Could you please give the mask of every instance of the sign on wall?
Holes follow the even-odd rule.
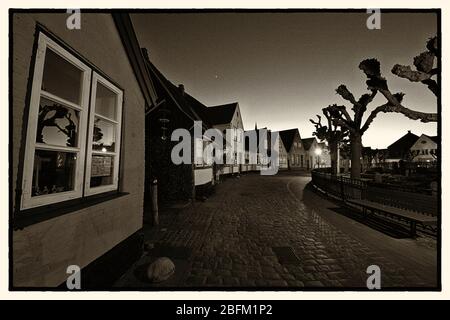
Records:
[[[93,156],[92,159],[92,163],[91,176],[94,177],[110,176],[112,171],[112,157],[106,156]]]

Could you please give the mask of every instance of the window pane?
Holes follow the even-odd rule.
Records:
[[[52,101],[45,98],[41,98],[39,108],[38,122],[37,127],[36,142],[61,146],[77,147],[77,140],[79,121],[79,112]]]
[[[114,156],[92,155],[92,157],[90,187],[96,187],[105,185],[109,185],[113,184],[114,160]]]
[[[115,151],[116,131],[116,124],[103,120],[95,116],[94,124],[93,143],[92,149],[95,150],[106,152],[106,151],[113,152]]]
[[[117,98],[117,94],[112,91],[103,85],[99,81],[97,84],[95,109],[96,113],[110,119],[117,120],[116,111]]]
[[[76,153],[71,153],[54,151],[36,150],[35,153],[32,184],[32,196],[36,196],[74,190],[76,158]]]
[[[51,50],[47,48],[45,59],[42,84],[41,88],[46,91],[51,93],[59,97],[79,105],[80,103],[80,99],[82,76],[83,72],[72,64]]]

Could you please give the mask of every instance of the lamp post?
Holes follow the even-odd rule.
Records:
[[[322,152],[321,148],[316,148],[315,151],[317,162],[317,168],[320,168],[320,156],[322,153]]]

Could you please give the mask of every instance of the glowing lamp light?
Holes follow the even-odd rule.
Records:
[[[107,152],[107,150],[104,146],[102,149],[102,152]]]
[[[318,156],[320,156],[322,152],[323,151],[319,148],[316,148],[315,150],[315,154]]]

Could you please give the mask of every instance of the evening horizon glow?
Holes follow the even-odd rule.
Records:
[[[410,82],[393,75],[390,71],[394,64],[412,65],[413,57],[426,50],[426,41],[437,33],[437,16],[433,13],[381,13],[381,30],[367,30],[366,25],[368,14],[351,12],[318,12],[260,13],[154,13],[131,14],[140,44],[148,49],[152,61],[169,80],[176,84],[182,83],[189,94],[208,106],[239,102],[245,130],[253,129],[255,124],[276,131],[299,127],[302,138],[311,137],[315,127],[308,120],[322,114],[321,109],[335,103],[345,105],[351,114],[351,106],[333,91],[341,84],[345,84],[356,98],[366,92],[365,75],[358,68],[359,62],[367,58],[377,58],[381,63],[382,72],[393,92],[405,92],[404,105],[414,110],[426,112],[437,112],[437,99],[424,85]],[[423,123],[409,119],[400,114],[380,113],[363,136],[363,145],[375,148],[385,148],[410,130],[416,134],[437,135],[437,123]],[[386,101],[379,93],[369,106],[364,119],[370,111]]]

